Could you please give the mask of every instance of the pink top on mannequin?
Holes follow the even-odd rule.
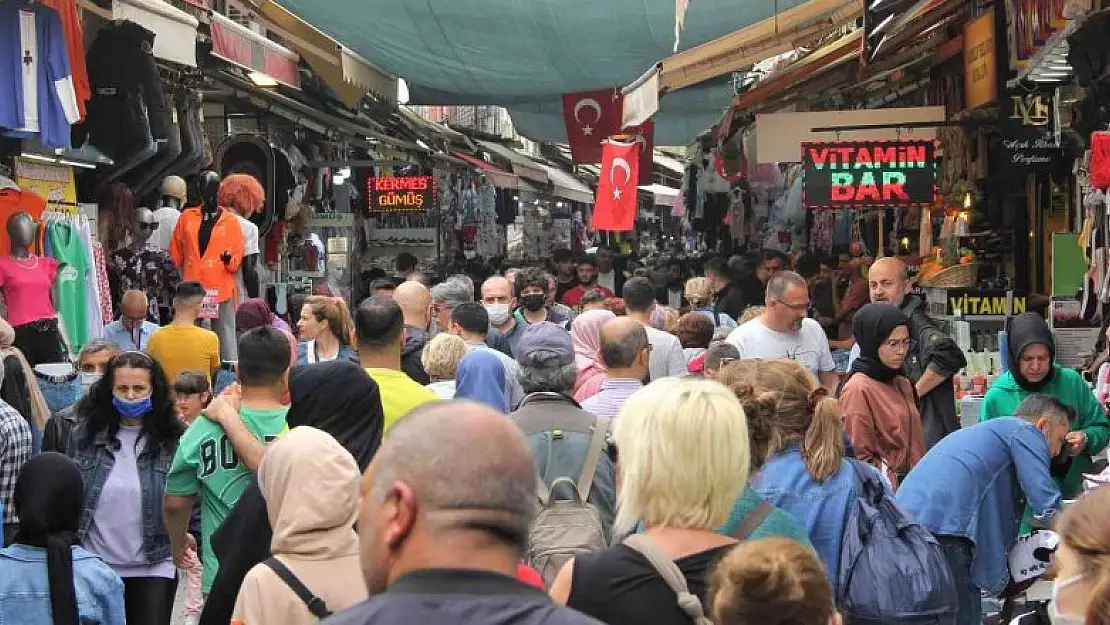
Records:
[[[27,258],[19,259],[7,256],[0,256],[0,285],[8,313],[7,321],[13,326],[20,326],[42,319],[56,319],[56,312],[50,296],[59,265],[57,260],[47,257],[33,255]]]

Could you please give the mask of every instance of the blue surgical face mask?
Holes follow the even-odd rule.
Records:
[[[138,419],[152,410],[152,401],[150,396],[136,400],[130,401],[113,395],[113,405],[122,417],[133,419]]]

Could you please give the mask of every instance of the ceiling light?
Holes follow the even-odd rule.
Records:
[[[95,164],[79,162],[65,159],[58,158],[56,161],[58,164],[82,168],[89,169],[95,169],[96,165]]]
[[[48,163],[56,163],[56,158],[50,156],[46,156],[34,153],[22,152],[21,157]]]
[[[250,72],[247,77],[257,86],[265,88],[273,88],[278,86],[278,82],[273,78],[266,74],[258,72]]]

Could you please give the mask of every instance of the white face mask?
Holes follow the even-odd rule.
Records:
[[[1049,617],[1053,625],[1085,625],[1086,621],[1085,617],[1068,614],[1063,614],[1059,612],[1059,595],[1061,591],[1082,581],[1087,576],[1083,575],[1078,575],[1065,580],[1056,580],[1053,585],[1052,599],[1049,605]]]
[[[103,375],[102,373],[90,372],[81,372],[79,375],[83,392],[87,393],[92,385],[100,379]]]
[[[485,305],[489,318],[490,322],[495,325],[502,325],[508,321],[510,314],[509,304],[499,303]]]

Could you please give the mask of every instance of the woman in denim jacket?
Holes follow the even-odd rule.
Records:
[[[803,365],[791,360],[745,360],[730,364],[730,386],[742,404],[754,436],[765,441],[766,461],[758,475],[752,479],[752,487],[765,501],[786,512],[807,529],[810,541],[826,569],[831,583],[836,592],[842,538],[850,504],[856,500],[857,482],[854,469],[844,457],[843,432],[838,402],[827,396],[817,380]]]
[[[77,531],[84,498],[84,486],[80,472],[71,460],[58,453],[48,452],[28,461],[17,479],[14,496],[14,504],[21,521],[20,530],[11,546],[0,551],[0,622],[28,625],[126,625],[122,583],[118,575],[98,557],[78,546]]]
[[[177,418],[168,383],[161,367],[145,353],[131,351],[122,353],[109,362],[102,380],[96,383],[78,406],[79,427],[70,440],[70,454],[80,470],[86,489],[78,533],[82,546],[102,558],[124,580],[127,622],[148,625],[170,625],[176,586],[176,569],[172,560],[169,539],[163,523],[162,505],[165,482],[183,426]]]

